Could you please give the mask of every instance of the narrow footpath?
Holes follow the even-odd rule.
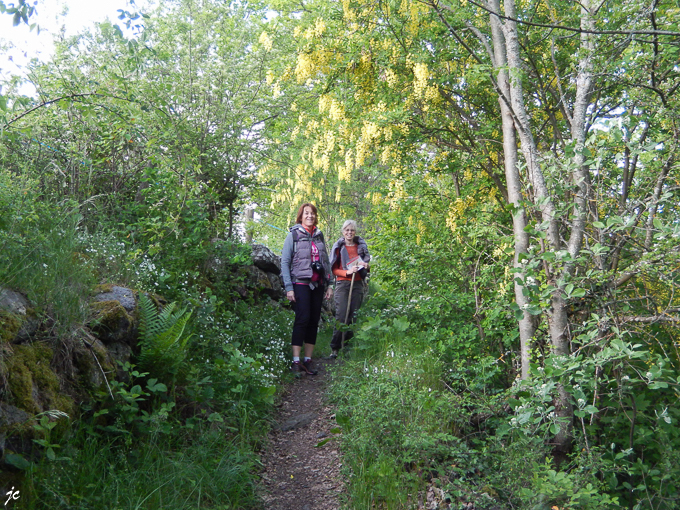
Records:
[[[292,382],[287,388],[279,403],[275,425],[269,435],[269,440],[261,459],[263,465],[261,495],[265,510],[337,510],[341,507],[340,498],[345,488],[340,475],[341,461],[339,445],[330,430],[337,426],[333,408],[325,402],[325,391],[328,380],[328,369],[338,361],[319,358],[314,366],[320,371],[317,376],[305,376]],[[321,447],[316,445],[329,438]]]

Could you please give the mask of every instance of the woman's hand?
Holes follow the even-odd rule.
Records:
[[[332,296],[333,290],[331,287],[328,287],[325,293],[324,299],[329,300],[330,300]]]
[[[295,295],[294,291],[290,290],[292,291],[287,291],[286,295],[287,299],[291,302],[295,302]]]
[[[351,276],[353,274],[358,272],[364,267],[368,268],[368,264],[360,260],[358,264],[353,266],[349,269],[346,271],[347,276]]]

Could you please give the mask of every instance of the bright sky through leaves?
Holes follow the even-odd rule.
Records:
[[[8,15],[0,16],[0,74],[6,76],[11,74],[22,75],[25,64],[33,58],[44,60],[50,57],[53,51],[52,38],[62,31],[67,36],[74,35],[98,22],[108,19],[117,24],[120,9],[132,12],[139,11],[147,2],[139,0],[132,6],[130,0],[38,0],[37,13],[28,22],[37,24],[40,28],[40,35],[35,28],[32,32],[28,26],[22,23],[13,27],[12,17]],[[6,4],[12,4],[11,0],[7,0]]]

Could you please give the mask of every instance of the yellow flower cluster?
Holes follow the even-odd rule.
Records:
[[[406,192],[404,188],[404,184],[403,180],[399,179],[391,180],[389,185],[390,191],[388,195],[389,199],[390,207],[394,210],[398,210],[399,202],[407,197]]]
[[[350,181],[352,173],[352,170],[344,165],[338,165],[338,177],[339,181]]]
[[[316,37],[321,37],[326,28],[325,21],[321,18],[317,18],[314,26],[307,28],[304,32],[304,38],[308,40],[312,39]],[[296,37],[301,32],[297,32]]]
[[[380,76],[380,79],[385,82],[392,88],[396,85],[398,78],[396,74],[393,70],[388,68],[383,71]]]
[[[322,114],[327,111],[328,111],[330,119],[334,121],[338,121],[345,120],[345,113],[344,106],[341,102],[336,99],[332,98],[328,95],[322,95],[319,99],[319,113]]]
[[[425,90],[425,99],[426,99],[431,102],[436,103],[437,103],[441,101],[441,96],[437,87],[431,86],[427,86]]]
[[[459,219],[462,219],[465,212],[474,202],[474,198],[468,195],[465,199],[458,198],[450,205],[446,221],[447,226],[454,234],[458,226]]]
[[[345,120],[345,112],[344,105],[340,102],[334,99],[331,103],[329,110],[329,114],[330,118],[334,121],[341,121]]]
[[[327,173],[330,168],[330,158],[328,154],[321,154],[316,157],[312,157],[312,163],[314,168],[321,169]]]
[[[380,127],[376,123],[369,121],[364,121],[361,132],[361,136],[367,141],[377,139],[380,135]]]
[[[332,99],[328,94],[324,94],[319,97],[319,103],[318,110],[319,108],[319,113],[324,113],[329,107],[332,100]]]
[[[345,154],[345,167],[343,167],[348,176],[345,180],[349,180],[349,179],[354,168],[354,164],[355,164],[354,160],[352,156],[352,152],[351,150],[347,150]]]
[[[390,146],[386,146],[381,153],[380,158],[381,164],[386,165],[387,165],[390,159],[391,153],[391,148]]]
[[[332,131],[327,131],[324,135],[324,141],[326,148],[326,152],[330,153],[331,152],[335,149],[336,140],[336,136],[334,132]]]
[[[315,131],[319,128],[319,123],[317,120],[313,119],[307,123],[307,126],[305,132],[307,135]]]
[[[383,200],[383,198],[382,194],[377,192],[372,192],[374,193],[367,193],[366,198],[370,199],[372,204],[376,205],[380,204]]]
[[[423,96],[428,84],[429,72],[427,64],[423,63],[416,63],[413,68],[414,76],[414,82],[413,84],[415,96],[419,98]]]
[[[500,257],[509,253],[508,252],[507,250],[511,247],[511,243],[502,243],[501,245],[494,249],[493,254],[494,257]]]
[[[418,232],[416,236],[416,242],[418,246],[421,246],[423,238],[427,230],[427,227],[423,221],[419,220],[418,223]]]
[[[342,5],[343,3],[343,15],[346,20],[351,21],[357,20],[356,19],[356,13],[350,6],[350,0],[343,0]]]
[[[272,93],[274,98],[277,98],[281,96],[282,94],[280,87],[280,83],[278,81],[273,85],[272,89]]]
[[[365,139],[360,139],[356,145],[356,154],[355,163],[357,167],[361,166],[364,162],[370,152],[370,147]]]
[[[312,76],[314,72],[314,64],[310,55],[306,53],[299,53],[297,57],[297,62],[295,70],[295,73],[298,83],[302,83]]]
[[[259,43],[264,47],[266,51],[271,51],[273,47],[273,42],[272,40],[266,32],[267,31],[264,31],[260,34],[259,39]]]
[[[399,13],[409,17],[407,28],[408,33],[414,36],[419,32],[422,24],[420,20],[421,14],[426,13],[429,9],[427,5],[421,2],[412,0],[402,0],[399,10]]]
[[[507,293],[508,289],[510,285],[511,279],[510,267],[507,264],[505,267],[504,274],[503,283],[499,288],[499,295],[504,297]]]

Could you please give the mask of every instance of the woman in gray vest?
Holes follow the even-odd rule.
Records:
[[[316,207],[310,203],[306,203],[299,207],[295,226],[291,227],[284,243],[281,261],[281,270],[288,300],[294,303],[295,315],[292,337],[293,362],[290,369],[297,374],[315,375],[319,373],[312,367],[312,355],[316,341],[323,299],[330,299],[332,292],[330,285],[331,268],[323,234],[317,227],[318,216]],[[304,358],[300,358],[304,345]]]
[[[356,235],[357,227],[355,220],[348,220],[343,223],[342,236],[332,247],[330,264],[336,280],[335,298],[336,310],[336,320],[343,324],[352,324],[354,320],[354,315],[361,304],[363,299],[364,283],[369,266],[370,256],[367,245],[363,238]],[[332,358],[336,358],[344,340],[349,340],[353,335],[352,331],[341,332],[336,329],[331,340]]]

